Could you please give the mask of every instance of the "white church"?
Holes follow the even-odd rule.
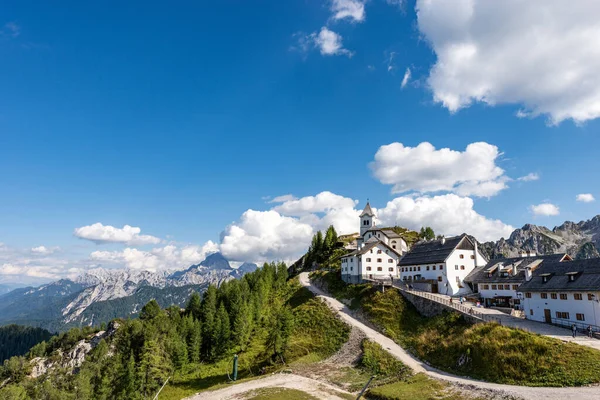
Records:
[[[374,220],[375,215],[372,210],[368,201],[360,216],[360,235],[357,241],[357,249],[342,257],[341,262],[341,269],[342,279],[348,283],[358,283],[363,281],[363,279],[392,278],[396,279],[400,278],[400,273],[398,265],[400,259],[408,250],[406,242],[396,233],[390,229],[379,229],[374,226]]]

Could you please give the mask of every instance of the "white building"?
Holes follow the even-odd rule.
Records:
[[[526,319],[568,326],[575,324],[579,329],[584,329],[591,325],[595,331],[600,331],[600,274],[600,258],[565,262],[542,263],[540,267],[526,276],[526,280],[520,285],[518,292],[522,295]]]
[[[465,234],[459,236],[417,243],[399,262],[401,279],[419,289],[439,293],[451,295],[457,295],[470,293],[471,289],[464,281],[465,277],[477,266],[484,266],[488,262],[478,249],[478,244]]]
[[[360,216],[360,235],[357,241],[357,249],[341,258],[341,270],[342,278],[345,282],[352,283],[358,283],[363,281],[363,279],[392,278],[399,279],[398,263],[401,257],[407,250],[406,242],[396,233],[390,229],[374,227],[373,219],[375,216],[368,202]]]
[[[551,263],[569,261],[573,259],[565,253],[541,256],[531,252],[525,252],[519,257],[494,259],[489,261],[486,265],[477,267],[464,280],[469,284],[473,292],[478,295],[482,303],[487,307],[493,306],[522,309],[522,302],[517,293],[518,288],[526,279],[527,274],[530,274],[538,268],[545,262]]]

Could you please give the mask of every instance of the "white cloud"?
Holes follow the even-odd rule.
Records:
[[[47,247],[42,245],[42,246],[35,247],[31,248],[31,252],[36,254],[45,255],[51,254],[59,250],[59,247]]]
[[[590,203],[595,201],[594,195],[587,193],[583,194],[579,194],[576,196],[576,200],[580,202]]]
[[[74,235],[80,238],[92,241],[98,244],[103,243],[123,243],[132,246],[151,244],[157,244],[161,242],[160,238],[148,235],[140,235],[141,229],[138,227],[133,227],[125,224],[122,229],[100,223],[96,223],[92,225],[80,227],[74,230]]]
[[[326,27],[322,27],[320,33],[313,33],[309,36],[313,41],[316,47],[319,48],[321,55],[345,55],[352,58],[353,53],[343,47],[341,34],[340,35],[335,32],[330,30]]]
[[[548,115],[552,125],[567,119],[580,123],[600,116],[600,34],[600,1],[584,0],[573,2],[558,0],[523,1],[519,0],[489,1],[462,0],[458,1],[434,0],[417,0],[416,6],[419,30],[429,42],[438,58],[427,79],[435,100],[453,112],[477,102],[489,104],[521,104],[524,109],[519,112],[519,116]]]
[[[154,272],[162,270],[183,269],[200,262],[204,260],[208,254],[213,253],[219,250],[218,245],[211,241],[209,241],[202,246],[194,245],[188,245],[181,247],[174,245],[168,245],[163,247],[155,248],[149,251],[145,251],[134,248],[126,248],[121,251],[95,251],[90,254],[90,259],[94,261],[105,262],[113,265],[126,266],[127,268],[139,270],[146,270]]]
[[[401,88],[403,88],[409,83],[411,76],[411,72],[410,68],[406,68],[406,70],[401,84]]]
[[[530,173],[526,175],[518,178],[517,179],[518,181],[522,181],[526,182],[539,180],[540,176],[536,173]]]
[[[297,198],[291,194],[287,194],[285,195],[277,196],[269,201],[271,203],[279,203],[288,201],[292,200],[296,200]]]
[[[353,22],[360,22],[364,21],[365,17],[364,1],[356,0],[332,0],[331,10],[334,14],[332,18],[335,20],[345,19],[349,19]]]
[[[397,8],[403,9],[405,1],[406,0],[386,0],[386,3],[392,6],[399,7]]]
[[[559,207],[553,204],[549,203],[545,202],[547,203],[543,203],[536,205],[534,205],[530,206],[530,211],[536,216],[554,216],[559,215]]]
[[[301,216],[313,213],[318,213],[329,212],[330,210],[344,208],[353,208],[357,201],[343,196],[338,195],[328,191],[324,191],[314,196],[307,196],[299,199],[293,198],[277,201],[283,203],[272,209],[284,215],[291,216]]]
[[[473,195],[480,197],[488,197],[493,196],[507,187],[506,182],[510,179],[504,175],[504,170],[496,165],[496,160],[501,154],[496,146],[484,142],[470,143],[464,152],[444,148],[438,150],[428,142],[424,142],[415,147],[409,147],[397,142],[387,145],[381,146],[375,155],[375,159],[370,165],[375,177],[385,184],[393,185],[392,193],[417,192],[422,193],[444,191],[454,192],[463,196]]]
[[[501,237],[508,237],[514,229],[512,226],[505,224],[501,221],[487,218],[476,212],[473,208],[473,199],[466,197],[461,197],[455,194],[447,194],[438,196],[422,196],[417,198],[406,196],[396,198],[391,201],[383,208],[375,210],[381,225],[392,226],[397,225],[417,230],[424,226],[431,226],[437,234],[443,234],[448,236],[466,233],[473,235],[480,241],[497,240]]]
[[[5,276],[16,276],[33,278],[50,279],[58,279],[62,271],[60,269],[53,267],[31,266],[16,265],[8,263],[0,265],[0,276],[4,275]]]

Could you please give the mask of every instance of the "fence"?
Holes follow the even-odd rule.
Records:
[[[576,327],[578,332],[588,334],[587,328],[591,325],[593,333],[597,335],[600,331],[600,327],[595,325],[583,322],[579,322],[571,321],[565,319],[551,318],[551,323],[554,325],[560,326],[571,330],[573,325],[577,326]]]
[[[468,307],[456,301],[448,300],[438,295],[408,287],[408,285],[401,281],[389,282],[394,287],[407,293],[427,299],[451,308],[463,314],[471,317],[482,322],[495,322],[502,325],[502,320],[499,318],[479,311],[474,307]],[[386,283],[384,280],[381,280],[382,285]]]

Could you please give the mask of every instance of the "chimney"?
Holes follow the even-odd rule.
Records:
[[[441,244],[444,245],[446,240],[445,241],[445,236],[442,236],[441,239]]]
[[[474,240],[474,264],[476,268],[478,265],[479,258],[478,253],[478,244],[477,240]]]
[[[532,278],[532,272],[531,268],[527,267],[525,270],[526,281],[530,281]]]

